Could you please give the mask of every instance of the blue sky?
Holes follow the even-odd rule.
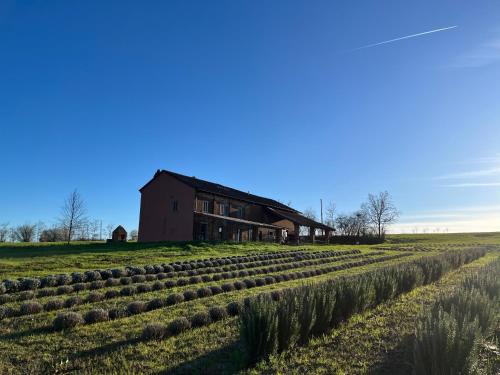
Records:
[[[369,192],[389,190],[403,215],[395,231],[436,231],[500,230],[500,3],[496,1],[363,1],[126,1],[5,1],[0,2],[0,156],[2,161],[0,191],[0,223],[53,222],[66,195],[76,187],[85,198],[90,216],[131,229],[138,227],[139,189],[161,167],[293,203],[296,209],[319,208],[319,199],[336,202],[339,213],[357,209]],[[409,35],[451,26],[456,28],[363,49],[356,48]]]

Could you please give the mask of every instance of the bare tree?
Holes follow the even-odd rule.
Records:
[[[111,223],[107,225],[106,228],[108,236],[108,238],[112,238],[112,233],[114,229],[114,224],[111,224]]]
[[[7,223],[4,223],[0,224],[0,242],[6,242],[8,238],[9,232],[9,224]]]
[[[135,241],[137,241],[138,235],[138,231],[135,229],[134,229],[130,231],[129,236],[130,240]]]
[[[9,230],[9,234],[8,235],[10,239],[11,242],[16,242],[17,240],[16,232],[16,228],[15,227],[11,227]]]
[[[373,227],[379,239],[384,237],[387,226],[396,222],[399,216],[399,212],[393,203],[391,196],[387,191],[386,191],[376,194],[378,195],[368,194],[368,202],[363,204],[362,209],[367,220]]]
[[[10,228],[9,227],[9,223],[2,223],[4,224],[0,224],[0,242],[7,242],[7,240],[9,237]]]
[[[60,228],[54,226],[54,227],[50,229],[46,229],[41,232],[39,239],[40,242],[53,242],[64,241],[66,238],[66,232],[64,229]]]
[[[355,237],[355,236],[359,237],[367,234],[368,230],[367,225],[367,220],[365,215],[363,211],[358,211],[351,214],[343,214],[339,215],[336,219],[337,228],[340,235],[344,236]]]
[[[40,237],[42,233],[46,228],[46,226],[44,222],[42,221],[38,221],[36,225],[36,232],[35,237],[36,241],[40,241]]]
[[[92,240],[96,240],[99,238],[99,234],[100,222],[99,220],[94,220],[90,222],[90,239]]]
[[[34,236],[35,238],[36,229],[36,225],[32,225],[32,224],[27,223],[22,225],[18,226],[14,229],[14,237],[16,241],[23,242],[33,242]]]
[[[83,227],[87,220],[86,216],[86,209],[85,204],[79,192],[75,189],[74,191],[69,194],[62,207],[61,211],[60,226],[64,229],[66,236],[66,240],[69,244],[75,234],[75,232]]]
[[[303,212],[303,216],[304,216],[310,219],[315,220],[316,220],[316,214],[315,210],[311,207],[309,207]]]
[[[327,206],[326,209],[325,215],[326,221],[326,225],[331,226],[329,227],[334,227],[336,210],[336,206],[334,202],[330,201]]]

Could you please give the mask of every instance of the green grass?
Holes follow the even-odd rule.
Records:
[[[440,245],[480,245],[478,244],[487,245],[495,245],[500,244],[500,232],[484,232],[482,233],[445,233],[435,234],[437,233],[429,234],[396,234],[387,236],[387,243],[392,244],[405,244]]]
[[[344,270],[300,280],[296,280],[217,295],[112,321],[80,326],[71,331],[57,332],[48,329],[57,312],[44,312],[37,315],[0,320],[0,374],[43,373],[209,373],[217,374],[247,371],[281,372],[285,373],[304,372],[321,373],[321,365],[327,365],[328,373],[357,373],[374,366],[383,366],[387,361],[385,353],[398,348],[401,340],[394,332],[405,334],[410,331],[415,318],[425,304],[431,303],[438,292],[454,285],[463,273],[479,268],[498,256],[497,252],[449,274],[438,283],[420,288],[390,303],[361,315],[356,315],[344,326],[323,338],[315,339],[307,346],[284,353],[268,362],[259,364],[257,370],[245,369],[239,338],[237,318],[232,318],[203,327],[190,330],[178,336],[156,341],[143,342],[138,339],[144,326],[150,322],[166,323],[180,316],[190,316],[213,305],[222,305],[264,292],[301,285],[304,281],[313,282],[360,273],[390,264],[402,262],[444,251],[474,246],[500,245],[500,233],[486,234],[401,235],[390,236],[384,245],[362,246],[335,245],[327,246],[299,246],[309,251],[360,249],[364,254],[381,248],[388,255],[411,251],[412,255],[401,259]],[[184,243],[139,244],[74,243],[69,246],[65,244],[0,244],[0,279],[80,271],[185,260],[283,250],[297,250],[297,247],[258,243],[236,244]],[[221,283],[225,281],[202,283],[79,306],[70,310],[84,312],[96,307],[124,306],[132,300],[147,300],[172,293]],[[314,269],[320,266],[310,266],[298,270]],[[12,302],[9,306],[17,307],[21,302]],[[59,297],[40,298],[41,302]]]

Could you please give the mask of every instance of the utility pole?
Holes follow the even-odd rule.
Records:
[[[322,199],[320,199],[320,209],[321,215],[320,213],[321,217],[321,223],[323,223],[323,210]]]
[[[99,237],[102,242],[102,220],[100,220],[100,236]]]

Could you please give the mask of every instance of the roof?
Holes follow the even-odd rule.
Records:
[[[266,223],[255,222],[233,217],[226,216],[208,213],[194,211],[194,213],[198,215],[216,218],[239,223],[264,227],[276,229],[281,229],[281,227]]]
[[[294,212],[299,212],[292,208],[281,203],[275,200],[255,195],[215,183],[193,177],[191,177],[165,170],[158,170],[150,181],[139,190],[140,192],[153,181],[157,177],[162,174],[167,174],[192,187],[197,190],[201,191],[247,202],[275,208],[285,211]]]
[[[306,217],[299,213],[295,212],[285,211],[268,207],[267,209],[272,213],[281,218],[286,219],[303,226],[313,227],[315,228],[329,230],[333,231],[335,229],[333,228]]]
[[[113,233],[119,231],[127,232],[126,231],[121,225],[118,225],[113,231]]]

